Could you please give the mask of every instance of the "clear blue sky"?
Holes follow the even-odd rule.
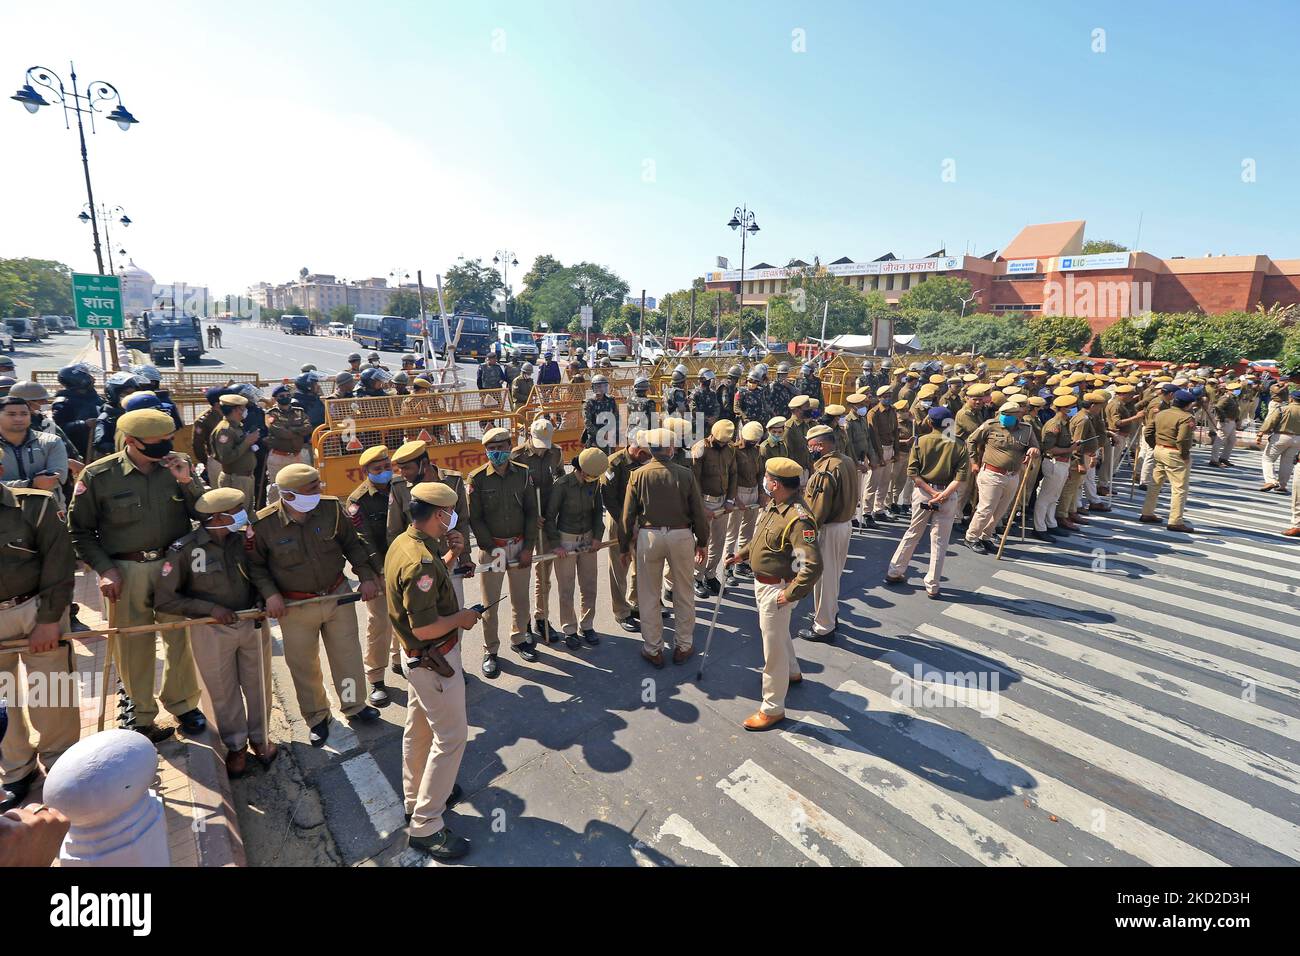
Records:
[[[106,124],[90,142],[98,198],[123,205],[137,224],[115,243],[162,280],[204,282],[220,293],[260,280],[285,281],[301,266],[349,277],[386,274],[395,266],[441,272],[457,258],[512,248],[525,269],[537,253],[602,262],[654,296],[686,285],[720,254],[739,260],[738,239],[724,225],[736,203],[749,202],[762,228],[748,259],[918,257],[936,250],[989,252],[1027,223],[1083,218],[1090,236],[1133,244],[1142,214],[1141,247],[1156,254],[1251,253],[1300,258],[1296,216],[1300,152],[1290,86],[1300,14],[1295,3],[983,3],[979,4],[587,2],[431,3],[260,2],[7,5],[0,15],[0,75],[7,95],[33,62],[113,81],[142,123],[125,136]],[[0,255],[42,255],[90,266],[75,138],[49,110],[32,119],[13,103],[0,110],[0,174],[22,184],[0,224]],[[1245,159],[1255,160],[1256,183],[1241,182]],[[945,159],[955,162],[955,182],[940,179]],[[1105,52],[1092,52],[1097,28],[1105,30]]]

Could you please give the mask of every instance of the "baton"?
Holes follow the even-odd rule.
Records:
[[[706,639],[705,647],[697,674],[697,682],[702,680],[717,622],[722,599],[727,587],[724,575],[719,592],[715,600],[715,605]]]

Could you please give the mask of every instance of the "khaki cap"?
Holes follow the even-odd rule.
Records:
[[[967,388],[967,396],[979,397],[990,393],[991,386],[986,383],[977,383]]]
[[[1020,386],[1010,385],[1002,388],[1004,395],[1019,395],[1025,390]]]
[[[760,423],[756,421],[751,421],[744,424],[741,430],[741,438],[746,441],[751,442],[755,442],[761,440],[764,434],[764,426]]]
[[[411,384],[413,388],[431,388],[432,386],[430,381],[422,377],[418,377],[413,380]]]
[[[362,453],[359,459],[360,466],[364,468],[375,461],[381,458],[389,455],[389,449],[385,446],[382,445],[369,448]]]
[[[878,397],[882,397],[890,393],[892,387],[883,385],[876,389],[875,394]]]
[[[212,514],[240,509],[245,506],[245,497],[243,492],[233,487],[224,487],[207,491],[196,501],[195,510],[202,514]]]
[[[1015,413],[1023,411],[1025,406],[1018,402],[1006,402],[999,406],[998,410],[1000,414],[1007,413]]]
[[[1076,406],[1078,399],[1072,394],[1064,394],[1055,398],[1052,403],[1052,407],[1058,409],[1063,409]]]
[[[837,404],[826,405],[825,412],[828,417],[834,418],[842,416],[847,413],[847,409],[845,406]]]
[[[925,399],[935,395],[939,391],[938,386],[931,384],[927,384],[918,389],[917,397],[921,399]]]
[[[1085,394],[1083,397],[1085,403],[1090,404],[1099,403],[1108,401],[1108,397],[1104,392],[1096,391],[1092,391]]]
[[[810,429],[805,436],[807,440],[811,440],[820,437],[833,435],[833,429],[824,425],[817,425]]]
[[[547,449],[553,447],[553,426],[550,421],[544,418],[538,418],[530,425],[530,443],[534,448]]]
[[[1036,408],[1042,407],[1046,405],[1046,399],[1036,395],[1028,398],[1028,404]]]
[[[141,440],[160,439],[175,433],[177,429],[174,421],[167,413],[154,409],[140,409],[124,413],[117,420],[117,430],[127,435]]]
[[[961,381],[968,384],[976,382],[980,379],[978,375],[971,373],[966,373],[961,376]]]
[[[1073,390],[1067,386],[1062,385],[1057,387],[1053,390],[1053,394],[1057,396],[1073,396],[1074,394]]]
[[[860,405],[866,402],[868,396],[860,392],[856,392],[848,396],[847,396],[845,400],[849,405],[856,406]]]
[[[788,403],[788,409],[795,410],[807,407],[810,401],[809,395],[800,394],[791,399]]]
[[[944,384],[946,380],[945,376],[941,374],[933,374],[928,379],[928,383],[937,385]]]
[[[222,406],[233,407],[243,407],[248,405],[248,399],[242,395],[234,394],[220,395],[219,402]]]
[[[793,479],[801,476],[802,468],[796,461],[785,457],[774,457],[767,460],[765,470],[774,476],[785,479]]]
[[[766,427],[770,429],[777,427],[785,427],[786,423],[786,419],[781,416],[774,416],[768,420]]]
[[[452,488],[440,481],[418,483],[411,490],[412,498],[421,502],[439,507],[451,507],[457,505],[457,493]]]
[[[484,445],[494,442],[501,441],[509,441],[511,436],[509,431],[503,427],[495,427],[490,429],[483,435],[481,440]]]
[[[1134,392],[1136,388],[1131,384],[1126,383],[1115,386],[1115,392],[1118,394],[1130,394]]]
[[[401,445],[391,456],[391,461],[395,464],[402,464],[416,459],[427,453],[427,442],[420,440],[412,440]]]
[[[722,442],[729,442],[734,438],[735,432],[735,423],[726,419],[720,419],[712,425],[710,432],[711,437],[716,440]]]
[[[892,407],[896,410],[901,411],[907,410],[910,406],[906,400],[901,399],[893,403]]]
[[[295,491],[319,479],[319,472],[314,468],[308,465],[300,463],[294,463],[285,466],[278,471],[275,477],[275,484],[283,490]]]
[[[1015,381],[1015,376],[1004,376],[996,381],[995,385],[999,388],[1002,388],[1013,385]]]
[[[578,464],[581,471],[588,477],[593,477],[604,473],[608,467],[608,457],[601,449],[592,447],[585,449],[578,455]]]

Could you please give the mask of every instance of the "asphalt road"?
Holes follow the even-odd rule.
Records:
[[[499,680],[480,678],[481,636],[472,631],[465,641],[471,735],[459,777],[468,797],[447,819],[474,844],[466,865],[1294,865],[1300,858],[1300,607],[1296,601],[1300,542],[1277,535],[1288,523],[1285,497],[1258,493],[1259,453],[1238,450],[1233,470],[1211,471],[1197,449],[1189,519],[1200,531],[1192,538],[1140,523],[1125,494],[1062,547],[1013,542],[1001,562],[951,545],[942,601],[928,601],[919,584],[920,550],[907,587],[887,587],[881,577],[903,525],[854,536],[841,594],[839,641],[831,645],[795,641],[805,681],[788,695],[788,722],[765,735],[744,732],[739,723],[756,708],[762,652],[749,587],[725,591],[708,670],[697,683],[698,658],[657,672],[638,657],[639,639],[616,628],[602,595],[598,647],[571,652],[554,645],[532,666],[505,650]],[[393,700],[377,727],[335,723],[326,749],[310,748],[278,646],[275,667],[278,733],[289,742],[274,768],[234,783],[250,863],[428,866],[427,858],[405,847],[401,795],[401,732],[406,692],[402,679],[389,676]],[[703,647],[712,603],[701,602],[695,645]],[[812,613],[807,599],[795,610],[796,627]]]

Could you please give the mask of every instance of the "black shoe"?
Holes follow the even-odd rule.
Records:
[[[635,618],[630,616],[617,622],[622,629],[630,633],[636,633],[640,631],[640,626],[639,621]]]
[[[200,710],[196,708],[182,714],[177,718],[183,731],[190,736],[195,736],[203,732],[207,726],[206,718]]]
[[[671,589],[667,589],[664,593],[664,604],[672,604],[673,600],[673,593]]]
[[[970,549],[976,553],[983,555],[987,555],[991,553],[988,545],[984,540],[980,539],[969,544]]]
[[[709,591],[711,596],[715,596],[719,595],[722,589],[722,582],[716,577],[709,577],[705,579],[705,585]]]
[[[465,856],[469,852],[470,846],[469,841],[452,833],[449,828],[445,828],[427,837],[409,837],[409,847],[423,852],[437,859],[446,860],[458,859]]]
[[[596,632],[592,629],[586,629],[581,632],[582,639],[589,645],[593,646],[599,644],[600,639]]]
[[[309,741],[312,747],[322,747],[329,737],[330,717],[326,718],[310,728],[309,735]]]
[[[577,633],[566,633],[564,636],[564,640],[567,647],[571,649],[577,649],[581,647],[581,640]]]
[[[874,513],[875,520],[880,523],[891,523],[893,519],[887,511],[879,511]]]
[[[894,515],[900,515],[902,512],[901,507],[896,503],[890,504],[889,509],[890,513]]]
[[[539,657],[535,650],[534,645],[530,642],[524,642],[512,648],[526,661],[531,663],[539,661]]]
[[[834,641],[837,635],[838,624],[831,631],[824,635],[818,634],[810,629],[802,629],[797,633],[801,639],[813,642],[824,643],[830,643]]]
[[[453,788],[445,804],[444,809],[448,811],[461,801],[464,795],[463,790],[458,783],[454,783]]]
[[[863,527],[866,528],[877,528],[877,523],[872,515],[868,514],[862,519]]]
[[[664,620],[671,618],[672,613],[670,609],[666,608],[661,608],[661,619]]]
[[[368,696],[368,703],[372,706],[377,707],[383,707],[390,703],[390,699],[385,685],[383,681],[377,681],[372,683],[370,692]]]
[[[8,810],[17,806],[25,799],[38,778],[40,772],[34,768],[29,774],[18,780],[4,785],[0,790],[0,811]]]
[[[535,618],[529,633],[531,638],[535,643],[548,644],[559,642],[560,636],[549,624],[549,621],[542,618]]]
[[[1050,543],[1052,539],[1047,532],[1040,532],[1032,528],[1026,530],[1025,534],[1028,539],[1036,540],[1042,542]]]
[[[725,576],[725,583],[727,587],[733,587],[739,585],[739,579],[729,570]]]
[[[349,715],[347,719],[351,722],[355,722],[368,723],[380,720],[381,716],[380,712],[377,708],[368,705],[355,714]]]
[[[713,593],[710,588],[702,581],[696,580],[693,585],[693,590],[697,597],[704,599],[711,597]]]
[[[481,665],[481,671],[484,677],[491,679],[495,679],[499,674],[499,667],[496,654],[486,654]]]
[[[852,529],[857,530],[862,528],[863,526],[862,522],[856,517],[851,519],[851,525]]]
[[[1148,487],[1146,483],[1137,485],[1139,490],[1144,491],[1148,491]]]
[[[405,676],[402,670],[400,663],[394,663],[390,665],[390,669],[394,675],[403,677]]]

